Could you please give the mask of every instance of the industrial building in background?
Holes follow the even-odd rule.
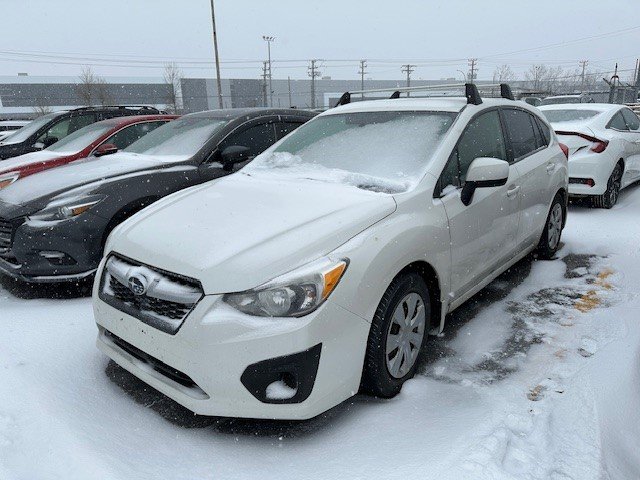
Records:
[[[82,81],[79,77],[43,77],[23,75],[11,76],[0,76],[0,119],[30,119],[49,112],[90,105],[147,105],[180,113],[188,113],[219,108],[219,98],[221,97],[224,108],[258,107],[271,105],[275,108],[314,108],[323,109],[334,105],[343,92],[361,90],[364,82],[363,74],[358,80],[339,80],[321,76],[314,62],[311,67],[313,76],[305,79],[270,79],[268,70],[262,79],[230,79],[180,78],[177,83],[179,88],[174,88],[162,78],[142,77],[97,77],[95,82]],[[610,93],[611,87],[603,81],[596,91],[589,92],[595,101],[609,102],[611,97],[614,103],[631,103],[637,100],[637,89],[622,90],[620,85],[615,83],[616,93],[612,98]],[[407,78],[394,80],[366,80],[366,89],[406,87]],[[421,86],[448,83],[455,84],[461,81],[455,78],[434,80],[411,80],[411,86]],[[526,81],[510,82],[516,96],[526,96],[530,90]],[[451,95],[460,94],[457,90],[443,93]],[[477,81],[478,86],[492,81]],[[565,93],[548,91],[541,94]],[[368,98],[359,96],[354,102]],[[218,82],[222,91],[218,94]]]

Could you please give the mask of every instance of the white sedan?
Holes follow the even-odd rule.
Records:
[[[569,195],[577,197],[590,197],[594,205],[603,208],[612,208],[617,202],[620,190],[640,180],[640,119],[631,109],[623,105],[590,103],[592,104],[564,104],[544,106],[539,107],[553,127],[561,142],[569,147]]]
[[[164,198],[116,228],[108,240],[94,287],[94,311],[99,331],[97,344],[102,351],[130,372],[196,413],[218,416],[289,419],[306,419],[321,414],[361,390],[380,397],[393,397],[416,371],[427,334],[441,333],[447,315],[520,259],[536,249],[542,258],[552,257],[558,248],[567,210],[567,159],[550,127],[535,107],[508,99],[482,99],[471,91],[467,98],[429,99],[395,99],[358,102],[329,110],[293,132],[238,173]]]

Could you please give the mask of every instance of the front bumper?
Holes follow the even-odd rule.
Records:
[[[313,313],[300,318],[278,319],[247,316],[221,303],[221,295],[206,295],[187,317],[178,332],[172,335],[154,328],[100,300],[97,292],[100,282],[96,280],[94,288],[94,311],[99,330],[97,347],[121,366],[164,394],[196,413],[215,416],[280,419],[307,419],[318,415],[355,394],[359,387],[369,329],[367,322],[329,300]],[[267,387],[275,383],[275,389],[267,393]]]
[[[13,226],[10,250],[0,253],[0,273],[25,282],[34,283],[50,283],[79,280],[95,273],[102,254],[102,233],[106,227],[107,220],[92,215],[88,212],[76,218],[55,223],[31,222],[25,218],[15,218],[9,221]]]

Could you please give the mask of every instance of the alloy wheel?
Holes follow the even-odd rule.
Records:
[[[553,207],[549,219],[547,240],[548,238],[548,247],[552,250],[556,249],[560,240],[562,230],[563,214],[562,207],[560,203],[556,203]]]

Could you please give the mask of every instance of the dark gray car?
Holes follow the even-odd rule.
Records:
[[[291,109],[235,109],[210,111],[187,115],[156,129],[123,151],[107,157],[85,159],[72,164],[23,178],[0,191],[0,272],[24,281],[41,283],[80,279],[92,275],[100,260],[107,236],[114,227],[138,211],[169,194],[234,172],[285,135],[313,117],[315,113]]]

